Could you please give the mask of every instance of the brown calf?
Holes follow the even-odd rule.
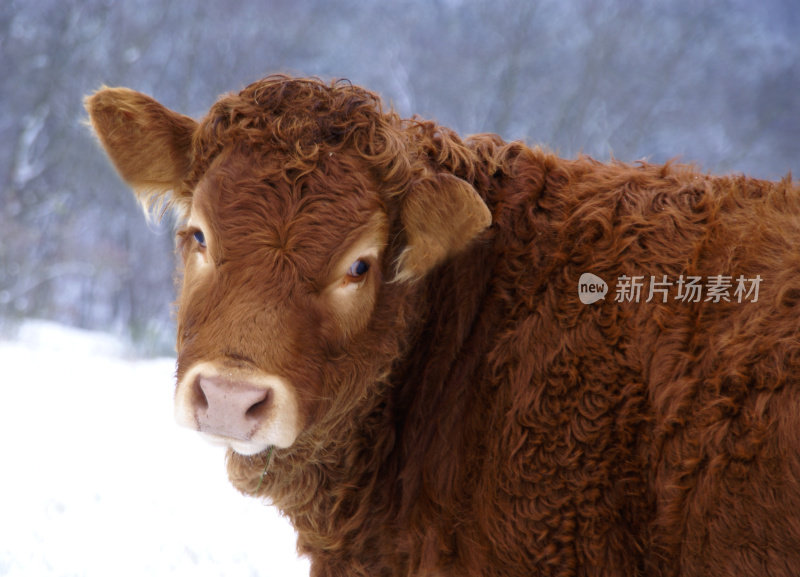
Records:
[[[292,519],[315,576],[759,575],[797,576],[800,568],[800,191],[789,178],[776,184],[743,177],[710,177],[685,166],[602,164],[587,158],[568,160],[487,134],[464,140],[432,122],[400,119],[369,92],[349,84],[274,76],[220,99],[200,123],[168,110],[148,97],[128,89],[103,89],[86,100],[93,127],[115,165],[146,207],[170,206],[182,222],[178,236],[183,265],[178,311],[177,421],[228,447],[230,480],[244,493],[268,497]]]

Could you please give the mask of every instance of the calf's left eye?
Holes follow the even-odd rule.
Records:
[[[367,273],[370,267],[368,263],[364,260],[358,259],[351,264],[347,272],[348,280],[355,281],[361,280],[363,276]]]

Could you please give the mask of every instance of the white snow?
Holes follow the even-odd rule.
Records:
[[[239,494],[226,480],[223,450],[206,445],[198,436],[175,425],[172,414],[174,359],[134,360],[124,357],[125,348],[111,337],[34,321],[23,326],[14,342],[0,339],[0,576],[26,577],[179,575],[236,577],[309,575],[308,562],[295,556],[295,532],[273,507]]]

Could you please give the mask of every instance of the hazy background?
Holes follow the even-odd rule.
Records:
[[[463,134],[487,131],[548,146],[569,157],[582,152],[604,159],[663,161],[676,156],[712,172],[742,172],[773,180],[800,168],[800,4],[795,0],[671,0],[667,2],[579,0],[418,0],[378,1],[282,0],[259,2],[136,2],[41,0],[0,2],[0,330],[8,331],[25,317],[37,317],[129,337],[145,354],[171,351],[172,234],[168,226],[147,226],[133,198],[115,174],[83,124],[82,97],[103,84],[128,86],[149,93],[171,108],[200,117],[218,96],[275,71],[344,78],[378,91],[404,115],[431,117]]]

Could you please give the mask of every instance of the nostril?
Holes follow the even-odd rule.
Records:
[[[192,405],[195,409],[206,410],[208,409],[209,405],[208,399],[203,388],[203,383],[204,381],[199,375],[193,383],[191,401]]]
[[[271,388],[264,391],[263,398],[259,400],[250,406],[245,413],[245,418],[256,419],[261,419],[269,409],[269,406],[271,401],[272,393]]]

